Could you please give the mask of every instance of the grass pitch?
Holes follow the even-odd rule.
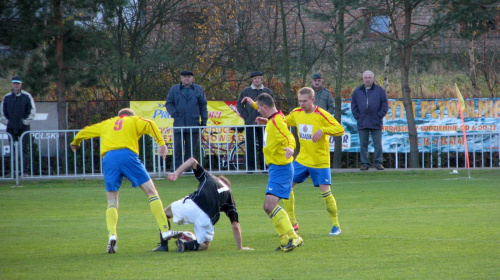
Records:
[[[113,255],[106,254],[107,235],[105,222],[106,198],[102,181],[85,180],[63,181],[22,181],[23,188],[11,188],[12,183],[0,182],[0,279],[500,279],[500,169],[471,171],[472,179],[467,179],[464,171],[457,175],[450,175],[448,170],[420,171],[333,173],[333,194],[338,204],[342,235],[336,237],[328,236],[331,225],[319,189],[313,188],[310,179],[295,188],[296,210],[304,245],[290,253],[274,252],[280,241],[262,207],[267,175],[239,175],[227,176],[232,181],[242,229],[244,246],[254,247],[255,251],[237,251],[228,218],[223,215],[215,228],[215,238],[208,251],[179,253],[174,252],[152,252],[158,241],[159,235],[145,195],[125,181],[120,192],[118,235],[118,253]],[[165,205],[192,192],[198,186],[195,178],[186,176],[173,183],[166,180],[154,180]],[[192,230],[192,227],[173,225],[173,229]],[[171,241],[171,250],[176,248]]]

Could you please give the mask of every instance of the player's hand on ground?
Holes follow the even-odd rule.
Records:
[[[168,179],[171,181],[175,181],[178,177],[179,176],[175,173],[172,173],[168,174]]]
[[[317,142],[322,138],[323,134],[324,133],[320,130],[322,129],[318,129],[314,135],[313,136],[312,140],[313,142]]]
[[[261,117],[257,117],[255,121],[256,123],[260,125],[264,125],[267,124],[268,120],[267,118]]]
[[[253,248],[249,247],[243,247],[239,250],[255,250]]]
[[[294,150],[290,148],[286,147],[288,148],[284,148],[285,152],[285,156],[287,159],[291,157],[292,155],[293,157],[294,151]]]

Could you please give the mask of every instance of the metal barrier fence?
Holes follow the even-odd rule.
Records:
[[[259,150],[258,140],[259,135],[263,135],[263,128],[256,125],[243,127],[198,127],[170,128],[163,131],[163,135],[167,142],[169,154],[164,161],[157,152],[158,146],[152,137],[146,135],[139,140],[140,156],[141,160],[152,177],[159,177],[164,173],[173,171],[186,159],[193,156],[206,168],[212,172],[233,173],[250,172],[249,166],[257,166],[258,170],[266,170],[262,153],[262,164],[258,165],[259,153],[254,153],[253,159],[247,159],[247,146],[254,150]],[[102,158],[100,154],[100,138],[95,138],[83,141],[76,153],[71,150],[70,144],[79,130],[35,131],[31,130],[22,134],[18,143],[28,140],[28,157],[21,156],[25,150],[21,147],[15,149],[18,142],[13,143],[11,135],[0,131],[0,147],[3,151],[0,169],[0,180],[36,179],[45,178],[49,179],[64,178],[102,177]],[[193,149],[184,141],[196,138]],[[176,148],[179,153],[180,162],[175,162]],[[250,140],[246,139],[253,139],[253,143],[250,146]],[[14,151],[20,152],[16,157]],[[248,138],[244,135],[253,136]],[[175,137],[176,133],[180,137]]]
[[[466,167],[466,158],[465,147],[462,134],[442,136],[444,135],[431,136],[427,135],[418,137],[420,161],[421,168],[461,168]],[[471,168],[500,167],[500,132],[476,133],[467,133],[467,139],[469,158],[469,163]],[[395,168],[409,168],[409,139],[407,136],[398,140],[395,156]]]
[[[210,172],[232,174],[267,170],[262,157],[259,156],[259,141],[264,128],[256,126],[224,127],[205,127],[169,128],[162,132],[167,142],[169,154],[164,161],[157,153],[158,146],[151,137],[145,136],[140,139],[140,158],[152,177],[161,177],[167,172],[171,172],[188,157],[193,156]],[[20,142],[28,137],[28,157],[21,156],[25,151],[21,144],[13,143],[11,135],[0,131],[0,147],[2,154],[0,170],[0,180],[76,178],[102,177],[102,158],[100,154],[100,138],[85,140],[75,154],[71,149],[70,144],[78,130],[60,130],[56,131],[26,131],[20,138]],[[454,136],[432,136],[418,137],[423,146],[419,148],[420,163],[422,168],[465,168],[465,150],[460,140],[462,135]],[[500,167],[499,145],[500,133],[470,133],[468,137],[470,164],[471,168]],[[396,152],[392,153],[389,168],[408,168],[410,160],[408,136],[404,136],[397,144]],[[176,163],[175,158],[176,150],[181,161]]]

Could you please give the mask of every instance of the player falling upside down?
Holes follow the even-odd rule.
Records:
[[[293,184],[289,199],[284,200],[284,206],[296,231],[299,227],[295,215],[294,203],[295,199],[293,188],[295,185],[303,182],[310,176],[315,187],[319,187],[327,209],[332,221],[332,228],[329,235],[340,235],[341,231],[338,219],[336,202],[331,191],[330,149],[329,136],[340,136],[344,134],[344,128],[331,114],[315,105],[314,104],[314,90],[308,87],[304,87],[298,91],[298,100],[300,107],[293,110],[286,118],[288,125],[296,127],[300,145],[300,150],[296,159],[293,163],[295,173],[293,179]]]
[[[108,207],[106,213],[106,220],[108,231],[108,238],[107,253],[116,253],[117,249],[118,196],[123,177],[129,179],[134,188],[139,186],[149,198],[150,207],[160,229],[163,238],[167,238],[169,228],[167,220],[163,212],[163,205],[154,184],[144,166],[139,159],[139,150],[138,141],[142,135],[147,134],[151,135],[159,145],[159,153],[164,159],[168,151],[160,131],[154,122],[135,115],[131,109],[125,108],[119,111],[118,116],[84,128],[77,134],[71,144],[71,148],[75,152],[80,145],[82,140],[97,137],[101,139],[100,147],[104,180],[108,203]]]
[[[245,97],[241,102],[246,102],[260,113],[264,117],[257,117],[256,122],[262,125],[261,120],[266,120],[267,124],[265,129],[263,149],[266,163],[269,167],[269,177],[264,204],[264,210],[270,218],[276,231],[280,237],[280,245],[276,250],[287,252],[303,244],[302,238],[295,233],[286,211],[278,204],[280,199],[288,199],[291,191],[293,174],[293,168],[292,164],[295,145],[295,140],[292,134],[288,129],[284,115],[276,109],[273,98],[268,93],[262,93],[257,97],[255,103],[250,97]]]
[[[199,180],[199,185],[195,192],[186,197],[174,202],[164,209],[165,214],[168,219],[173,218],[174,223],[181,225],[184,224],[193,224],[195,234],[198,239],[186,242],[176,240],[177,252],[207,250],[214,236],[214,226],[219,219],[221,210],[227,215],[231,223],[234,237],[238,250],[254,250],[251,248],[242,246],[242,239],[240,225],[238,219],[238,215],[231,189],[231,182],[226,178],[222,176],[216,177],[205,171],[203,167],[199,165],[196,159],[190,158],[181,165],[175,172],[168,175],[169,180],[174,181],[185,171],[192,168],[194,175]],[[166,239],[162,237],[160,245],[152,251],[168,251],[168,239],[181,237],[182,231],[169,231],[169,237]]]

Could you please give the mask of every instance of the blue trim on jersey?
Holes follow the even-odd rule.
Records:
[[[139,159],[138,155],[127,148],[123,149],[108,151],[103,158],[103,172],[106,191],[119,191],[124,176],[131,181],[133,187],[137,187],[150,180],[150,177],[141,161]]]
[[[292,163],[284,165],[280,165],[270,164],[268,169],[269,175],[268,185],[266,190],[266,194],[271,194],[280,198],[289,199],[290,194],[292,186],[292,181],[294,170]]]
[[[310,176],[312,180],[315,187],[319,187],[319,185],[331,185],[331,172],[330,168],[313,168],[305,166],[295,161],[293,163],[294,171],[293,183],[302,183]]]

